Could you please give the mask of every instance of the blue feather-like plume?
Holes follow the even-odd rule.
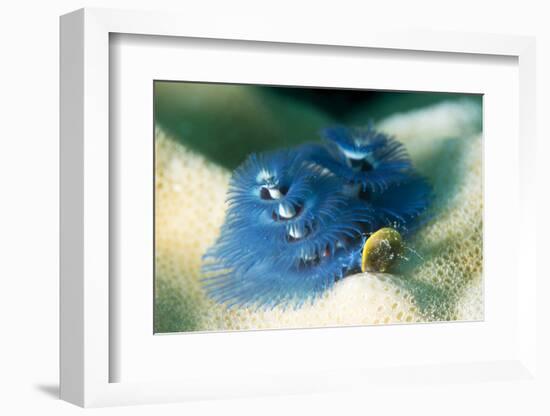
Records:
[[[272,307],[281,304],[299,306],[320,296],[338,280],[359,269],[362,243],[366,236],[382,227],[391,226],[407,233],[414,231],[420,223],[419,219],[429,204],[431,197],[431,188],[427,182],[416,174],[403,146],[395,140],[377,131],[370,125],[363,129],[336,127],[326,129],[322,132],[323,144],[305,144],[293,149],[251,155],[233,174],[228,191],[228,211],[218,239],[203,257],[204,288],[212,298],[231,307],[240,306]]]

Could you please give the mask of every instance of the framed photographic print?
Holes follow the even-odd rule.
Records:
[[[228,23],[206,27],[187,17],[166,14],[87,9],[61,17],[61,397],[82,407],[290,393],[354,390],[384,391],[383,384],[404,389],[409,384],[460,380],[479,388],[480,382],[536,385],[535,232],[532,195],[534,91],[534,40],[509,36],[380,32],[372,29],[328,35],[314,24],[306,36],[297,28],[280,29],[247,21],[237,34]],[[521,230],[510,244],[510,218],[518,218],[514,226]],[[485,386],[489,398],[498,390]]]

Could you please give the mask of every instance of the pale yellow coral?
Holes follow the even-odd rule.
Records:
[[[482,138],[474,127],[480,123],[481,109],[478,104],[465,100],[457,103],[445,103],[434,107],[394,116],[384,121],[379,127],[384,131],[394,135],[405,144],[419,172],[427,177],[434,187],[435,203],[433,207],[434,219],[418,233],[410,244],[423,257],[423,261],[413,262],[405,273],[406,285],[413,293],[427,319],[432,320],[453,320],[457,319],[478,320],[483,318],[483,303],[480,295],[475,295],[476,301],[464,302],[464,297],[482,292],[482,235],[483,231]],[[409,126],[410,133],[404,132],[404,126]]]
[[[199,281],[201,256],[214,241],[222,224],[226,207],[224,200],[230,173],[187,149],[157,129],[156,136],[156,322],[156,331],[257,329],[400,323],[455,319],[483,319],[482,290],[482,201],[481,138],[476,127],[480,120],[480,108],[468,101],[445,104],[389,118],[379,123],[379,128],[398,137],[406,146],[416,166],[433,183],[437,202],[433,209],[434,217],[408,244],[411,249],[405,254],[410,260],[398,276],[363,274],[347,277],[314,303],[297,309],[278,307],[271,310],[226,309],[206,297]]]
[[[251,310],[245,309],[230,311],[227,326],[223,329],[248,329],[293,328],[353,325],[365,325],[395,323],[420,322],[424,320],[409,293],[394,285],[392,276],[363,273],[347,277],[340,282],[330,291],[313,303],[305,304],[300,309],[287,308],[279,306],[271,310]]]
[[[225,196],[230,176],[229,172],[208,161],[203,157],[188,150],[180,144],[168,138],[162,131],[157,129],[155,141],[156,150],[155,205],[155,252],[156,330],[160,332],[179,326],[191,329],[200,329],[206,302],[200,281],[200,272],[201,258],[206,250],[215,240],[225,216]],[[165,316],[172,316],[172,321],[165,321]]]

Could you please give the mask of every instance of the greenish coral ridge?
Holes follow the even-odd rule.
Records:
[[[331,121],[327,114],[299,102],[289,101],[279,95],[271,94],[264,90],[240,85],[179,83],[171,82],[155,82],[155,121],[169,134],[187,147],[201,154],[213,162],[230,170],[236,168],[250,153],[266,151],[291,146],[314,139],[318,136],[318,132]]]

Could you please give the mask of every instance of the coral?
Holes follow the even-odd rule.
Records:
[[[207,304],[200,281],[201,256],[217,237],[225,216],[225,196],[230,176],[229,172],[186,149],[180,144],[166,136],[162,131],[157,129],[155,140],[156,167],[155,190],[155,332],[167,332],[202,329],[201,319]]]
[[[396,115],[384,121],[379,128],[390,134],[399,134],[410,153],[418,170],[432,182],[436,198],[432,209],[436,218],[425,226],[408,244],[423,257],[420,261],[414,261],[415,253],[410,253],[413,260],[404,266],[402,286],[411,290],[427,320],[482,319],[483,313],[481,297],[479,301],[471,303],[468,312],[463,297],[476,292],[472,287],[481,287],[483,259],[482,254],[483,210],[482,163],[482,139],[476,128],[480,123],[481,108],[477,103],[466,100],[453,103],[445,103],[435,107],[411,112],[405,115]],[[410,134],[405,134],[404,125],[409,126]]]
[[[317,131],[330,122],[326,114],[298,101],[293,101],[291,105],[277,93],[263,89],[251,89],[238,85],[156,81],[155,86],[155,119],[172,139],[182,141],[186,147],[203,155],[220,166],[230,169],[236,168],[251,152],[266,151],[293,146],[316,136]]]
[[[472,281],[463,288],[462,293],[458,300],[453,318],[460,321],[471,320],[484,320],[483,281],[479,275],[477,278],[472,279]]]
[[[404,254],[409,260],[393,275],[358,274],[342,279],[316,301],[296,310],[282,306],[260,311],[246,308],[228,310],[207,298],[199,281],[201,256],[216,239],[224,219],[226,207],[224,200],[231,174],[168,137],[159,129],[156,133],[157,176],[156,181],[156,306],[155,327],[157,331],[216,330],[346,325],[411,322],[455,319],[466,320],[483,319],[482,290],[482,191],[481,138],[479,134],[480,108],[478,104],[468,101],[444,103],[420,110],[392,116],[378,123],[376,127],[383,132],[397,136],[404,145],[418,171],[432,182],[437,199],[432,209],[432,219],[421,227],[415,236],[406,240]]]
[[[389,275],[364,273],[349,276],[337,283],[332,290],[327,292],[313,303],[307,303],[299,309],[287,308],[280,306],[267,310],[260,310],[244,308],[221,311],[225,319],[214,319],[207,323],[209,329],[237,330],[250,329],[295,328],[333,326],[366,325],[421,322],[425,321],[424,317],[420,314],[410,293],[400,288],[393,283],[394,277]],[[217,326],[222,320],[223,328]]]

